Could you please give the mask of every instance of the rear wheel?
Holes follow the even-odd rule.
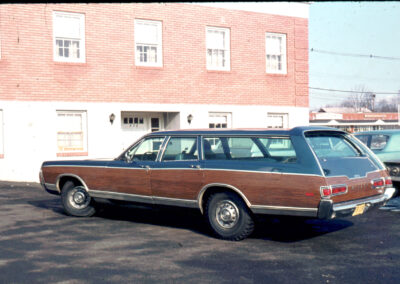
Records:
[[[247,207],[240,197],[230,192],[214,193],[210,196],[207,202],[205,211],[208,222],[211,228],[218,238],[227,240],[238,241],[247,237],[254,231],[254,223],[251,215]]]
[[[80,186],[75,186],[73,182],[69,181],[63,185],[61,194],[61,198],[64,210],[68,215],[82,217],[88,217],[94,215],[95,211],[94,203],[92,199],[87,192],[83,186],[79,185]]]

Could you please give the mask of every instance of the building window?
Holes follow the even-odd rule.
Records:
[[[3,140],[4,142],[3,125],[3,110],[0,109],[0,158],[3,158],[4,156],[4,144]]]
[[[206,54],[207,62],[207,70],[230,70],[230,31],[228,28],[206,27],[206,38],[207,56]]]
[[[288,114],[286,113],[268,113],[267,120],[267,127],[270,128],[288,128]]]
[[[149,66],[162,67],[162,24],[160,21],[140,20],[136,19],[135,22],[135,39],[136,61],[136,66]]]
[[[77,153],[87,152],[87,115],[86,111],[57,111],[57,147],[58,153]]]
[[[266,35],[266,72],[268,73],[287,74],[286,51],[286,34],[268,33]]]
[[[54,61],[65,62],[70,62],[85,63],[85,18],[84,14],[75,13],[57,12],[53,12],[53,23],[54,55]]]
[[[209,128],[230,128],[231,126],[231,113],[222,113],[210,112],[209,115]]]

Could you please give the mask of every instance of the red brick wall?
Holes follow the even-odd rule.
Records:
[[[308,107],[308,20],[306,19],[198,6],[187,4],[132,4],[14,4],[0,5],[0,30],[1,48],[0,71],[0,100],[91,101],[95,102],[104,101],[150,103],[175,103],[261,105],[292,106]],[[85,14],[86,36],[86,63],[81,64],[53,62],[52,11],[80,12]],[[134,18],[158,20],[163,22],[163,68],[135,67],[134,40]],[[231,47],[231,70],[226,72],[207,71],[206,65],[205,26],[230,27]],[[273,75],[265,73],[265,32],[287,33],[287,53],[288,71],[286,75]]]

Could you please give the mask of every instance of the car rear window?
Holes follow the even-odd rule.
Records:
[[[320,132],[310,132],[305,134],[308,143],[317,157],[325,176],[346,176],[349,178],[356,178],[366,176],[367,173],[379,169],[379,167],[370,156],[370,154],[359,147],[361,143],[357,142],[349,136],[343,133],[327,132]]]
[[[353,157],[360,156],[361,152],[348,140],[343,136],[339,134],[312,134],[306,136],[307,141],[314,151],[318,158],[335,157]]]

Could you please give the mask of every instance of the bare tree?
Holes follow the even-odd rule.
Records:
[[[363,108],[367,108],[373,110],[375,105],[375,101],[376,95],[370,91],[363,85],[360,85],[355,87],[351,90],[354,91],[349,95],[347,99],[340,104],[343,107],[348,107],[353,108],[355,112],[360,112]]]

